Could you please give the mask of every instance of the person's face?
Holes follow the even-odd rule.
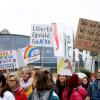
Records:
[[[97,73],[97,77],[100,81],[100,69],[98,69]]]
[[[64,75],[59,75],[59,81],[62,83],[66,81],[67,79],[68,78]]]
[[[18,85],[17,84],[16,81],[14,77],[10,77],[9,79],[9,83],[8,83],[10,87],[14,87]]]
[[[29,74],[27,71],[24,71],[22,72],[23,80],[28,80],[30,75]]]
[[[85,77],[82,81],[85,86],[88,82],[86,78]]]
[[[94,81],[96,79],[94,78],[96,77],[92,76],[90,77],[91,81]]]

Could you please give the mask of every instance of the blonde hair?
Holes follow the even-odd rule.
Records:
[[[17,86],[20,86],[20,82],[17,76],[12,74],[10,75],[9,76],[9,80],[12,76],[14,78],[17,84]]]
[[[30,76],[31,78],[31,72],[30,68],[26,67],[23,67],[22,70],[22,74],[25,70]]]

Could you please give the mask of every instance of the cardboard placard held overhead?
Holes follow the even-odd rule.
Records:
[[[90,20],[81,18],[80,17],[78,26],[76,36],[74,43],[74,48],[76,48],[89,51],[95,52],[99,53],[100,51],[100,22]]]

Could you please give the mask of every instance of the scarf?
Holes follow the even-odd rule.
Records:
[[[24,80],[21,80],[21,85],[22,87],[25,91],[29,89],[29,88],[32,84],[32,79],[30,77],[29,79],[26,83]]]
[[[35,89],[32,94],[32,99],[30,100],[49,100],[50,93],[51,92],[46,90],[40,91],[38,91]]]
[[[15,94],[19,93],[22,89],[19,85],[18,87],[15,87],[17,88],[11,91]]]

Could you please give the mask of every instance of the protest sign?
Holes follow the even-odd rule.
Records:
[[[20,51],[24,60],[25,64],[31,63],[35,61],[40,60],[40,48],[38,47],[34,47],[30,45],[29,45],[26,47],[21,49]]]
[[[78,26],[75,40],[74,45],[74,47],[80,49],[90,51],[96,52],[100,52],[100,22],[90,20],[81,18],[80,17]]]
[[[0,51],[0,69],[9,69],[18,68],[18,63],[17,59],[16,52],[15,50],[8,50],[6,51]]]
[[[30,40],[30,45],[37,46],[49,47],[53,47],[53,37],[52,26],[50,25],[36,24],[38,25],[35,24],[33,25],[32,26],[32,32]]]

